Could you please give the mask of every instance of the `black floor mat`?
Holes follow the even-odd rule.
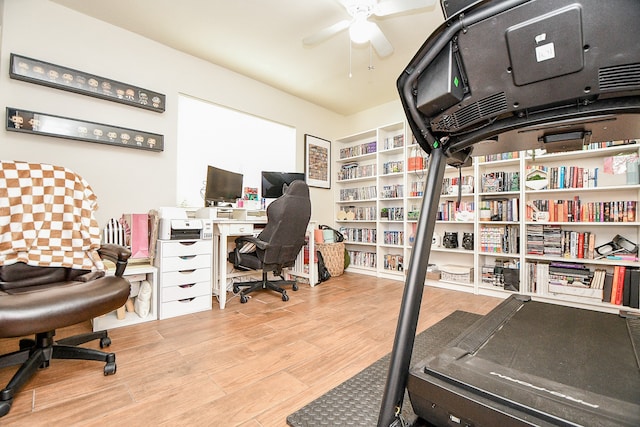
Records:
[[[324,427],[361,426],[376,426],[390,360],[390,353],[351,378],[287,417],[287,424],[293,427],[305,427],[320,426]],[[460,311],[456,311],[447,317],[446,322],[441,321],[417,335],[411,360],[411,366],[428,356],[436,354],[440,349],[480,318],[477,314]],[[406,392],[403,407],[403,418],[410,423],[414,422],[416,417],[412,410]]]

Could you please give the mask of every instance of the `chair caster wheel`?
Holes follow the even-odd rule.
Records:
[[[244,303],[248,302],[248,297],[247,297],[243,295],[240,298],[240,302],[244,304]]]
[[[10,400],[0,402],[0,417],[4,416],[9,413],[13,399],[8,399]]]
[[[110,362],[106,364],[104,368],[104,374],[105,376],[110,375],[112,375],[116,373],[116,363],[114,362]]]
[[[292,290],[295,291],[297,291],[299,289],[297,284],[293,284],[292,286]]]
[[[111,345],[111,339],[108,337],[103,337],[105,338],[101,338],[99,344],[101,349],[107,347]]]
[[[289,296],[286,293],[286,292],[282,294],[282,301],[287,301],[289,300]]]
[[[232,289],[233,289],[233,293],[236,294],[240,291],[239,287],[234,285]]]

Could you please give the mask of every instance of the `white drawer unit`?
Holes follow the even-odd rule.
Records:
[[[213,246],[211,240],[159,240],[157,244],[157,256],[154,261],[158,269],[159,294],[158,301],[159,320],[212,309],[212,258]]]

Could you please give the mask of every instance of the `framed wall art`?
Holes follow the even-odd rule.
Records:
[[[165,95],[129,84],[120,82],[66,67],[22,56],[12,53],[10,57],[10,77],[15,79],[108,100],[158,112],[164,112],[166,99]]]
[[[110,145],[152,151],[164,151],[164,139],[163,135],[99,123],[63,117],[8,107],[6,107],[6,130],[11,131],[63,138]]]
[[[305,134],[305,171],[308,185],[321,188],[331,188],[331,142],[311,135]]]

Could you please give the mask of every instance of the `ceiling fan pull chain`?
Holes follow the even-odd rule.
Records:
[[[351,40],[349,40],[349,78],[352,78],[352,51]]]
[[[375,66],[373,64],[373,59],[372,46],[370,42],[369,47],[369,65],[368,69],[369,71],[373,71],[375,68]]]

